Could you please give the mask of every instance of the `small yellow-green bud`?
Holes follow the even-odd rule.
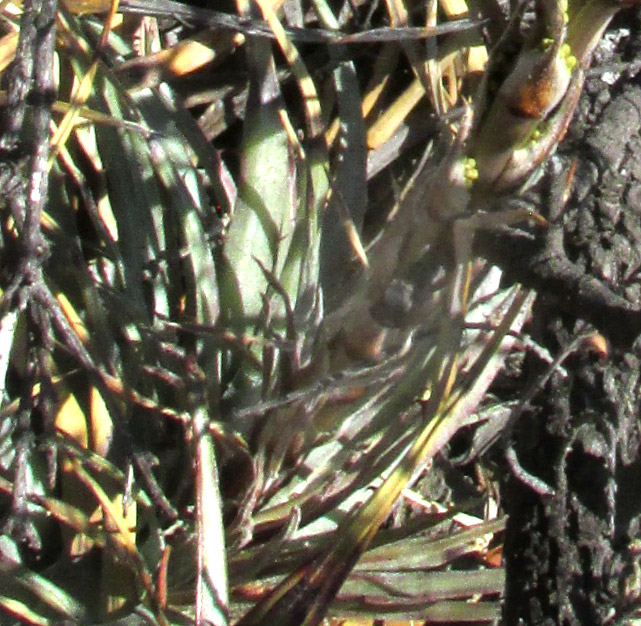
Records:
[[[552,38],[546,37],[541,40],[541,51],[544,52],[548,51],[555,44],[555,40]]]
[[[477,168],[477,164],[475,159],[471,157],[466,157],[463,162],[464,172],[464,176],[465,182],[467,186],[471,186],[477,179],[478,181],[479,173]]]
[[[560,53],[560,57],[564,60],[567,67],[570,70],[574,69],[577,63],[577,59],[572,53],[570,45],[565,43],[561,46]]]
[[[568,0],[560,0],[559,5],[559,10],[561,11],[564,23],[567,25],[569,21],[569,16],[568,11],[569,9]]]

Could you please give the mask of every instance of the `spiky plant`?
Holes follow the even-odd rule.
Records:
[[[542,123],[574,87],[596,38],[574,41],[564,11],[552,2],[538,5],[540,31],[522,46],[521,61],[533,53],[555,84],[550,93],[518,65],[505,94],[495,86],[501,59],[494,56],[490,78],[481,89],[476,122],[458,108],[474,89],[481,38],[469,20],[437,23],[434,3],[415,29],[416,8],[393,2],[369,16],[390,26],[337,35],[366,17],[369,5],[339,11],[322,1],[286,4],[287,29],[279,3],[237,3],[238,17],[163,1],[107,3],[3,2],[3,75],[6,119],[0,152],[0,178],[3,182],[0,468],[2,511],[0,602],[6,623],[118,623],[310,624],[332,615],[488,623],[498,616],[503,572],[487,565],[487,544],[504,520],[472,518],[480,503],[431,502],[411,491],[459,430],[510,410],[487,393],[527,319],[533,295],[519,286],[500,287],[500,271],[471,256],[470,238],[482,222],[467,219],[470,210],[487,209],[487,194],[521,183],[530,171],[508,161],[538,130],[511,120],[504,103],[521,89],[547,94],[536,119]],[[402,493],[424,508],[414,520],[381,530]],[[493,134],[506,119],[514,133],[507,160],[497,152]],[[411,148],[411,134],[428,147],[422,159]],[[543,159],[563,134],[560,129],[539,152]],[[466,555],[477,559],[474,568],[455,566]],[[466,9],[443,3],[450,18]],[[437,123],[428,128],[421,119],[431,110]],[[411,177],[392,171],[396,159]],[[456,33],[437,44],[435,33]],[[578,60],[568,64],[567,42]],[[459,128],[454,141],[445,120]]]

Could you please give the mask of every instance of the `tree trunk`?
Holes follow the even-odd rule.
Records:
[[[637,73],[641,54],[639,10],[622,15],[617,24],[631,26],[631,37],[619,41],[612,54],[603,47],[601,63],[622,63],[626,69],[607,86],[601,73],[588,80],[579,113],[560,152],[566,173],[576,160],[576,173],[571,201],[552,220],[546,250],[555,247],[555,260],[571,270],[573,286],[563,294],[563,282],[551,280],[548,294],[541,270],[531,282],[541,291],[534,316],[534,336],[553,354],[559,354],[578,334],[595,327],[612,342],[608,358],[583,348],[572,354],[550,380],[515,428],[514,449],[524,469],[549,484],[553,494],[538,493],[521,478],[509,477],[504,501],[509,517],[504,550],[506,570],[505,624],[588,626],[621,623],[641,605],[641,577],[638,564],[641,533],[641,438],[639,413],[641,344],[637,337],[641,299],[641,79]],[[543,368],[531,359],[528,376],[538,376]],[[602,300],[597,306],[587,305],[595,292]],[[514,268],[523,262],[515,258]],[[544,216],[549,207],[541,206]]]

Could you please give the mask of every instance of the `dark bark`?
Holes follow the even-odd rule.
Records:
[[[595,327],[611,342],[608,358],[584,350],[574,354],[564,364],[567,375],[557,371],[514,428],[514,448],[523,468],[552,488],[550,493],[539,492],[514,475],[507,480],[504,503],[509,516],[504,552],[507,582],[504,615],[506,624],[586,626],[621,623],[639,606],[638,552],[634,547],[641,534],[641,432],[639,419],[641,306],[641,195],[641,80],[638,74],[639,12],[626,14],[623,24],[632,26],[632,36],[621,39],[612,56],[604,60],[624,69],[609,86],[596,74],[589,80],[575,123],[559,152],[566,172],[576,160],[575,186],[568,205],[556,212],[553,200],[560,194],[544,195],[538,209],[552,221],[549,231],[539,238],[505,233],[490,235],[481,242],[482,249],[505,268],[510,278],[531,285],[539,291],[532,332],[536,339],[552,353],[559,353],[580,333]],[[539,376],[534,357],[523,375]]]
[[[520,460],[527,469],[547,482],[555,492],[550,496],[539,496],[515,477],[510,480],[505,501],[510,516],[505,545],[507,583],[505,613],[505,624],[554,624],[583,625],[615,623],[635,602],[634,553],[630,543],[638,537],[641,514],[641,461],[639,457],[638,395],[639,389],[639,358],[629,353],[615,356],[602,364],[587,354],[568,363],[568,379],[555,375],[546,389],[545,400],[520,422],[515,444]],[[559,327],[558,334],[566,335],[565,329]]]

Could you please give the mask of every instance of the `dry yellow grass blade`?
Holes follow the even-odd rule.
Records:
[[[314,83],[305,66],[296,48],[288,37],[270,4],[265,0],[256,0],[265,18],[273,32],[278,44],[293,72],[298,83],[306,113],[306,118],[310,139],[323,136],[324,129],[321,117],[321,107]]]
[[[51,147],[49,159],[49,168],[55,160],[61,147],[65,145],[72,131],[78,117],[80,108],[85,105],[92,91],[96,73],[98,68],[99,60],[96,56],[89,69],[76,85],[71,100],[71,106],[68,112],[64,116],[51,140]],[[118,8],[119,0],[112,0],[109,13],[105,20],[102,33],[100,38],[99,51],[106,45],[112,26],[112,22]],[[64,26],[67,21],[58,19],[60,20]]]
[[[467,3],[463,0],[439,0],[440,5],[447,17],[451,19],[465,17],[468,13],[468,8]]]
[[[113,500],[109,497],[102,487],[84,468],[78,458],[72,461],[74,475],[89,491],[102,509],[104,527],[111,535],[118,550],[122,550],[122,556],[130,569],[135,575],[135,580],[146,592],[144,600],[149,604],[159,625],[164,626],[170,626],[158,600],[155,586],[152,577],[145,564],[136,546],[135,537],[135,512],[131,514],[131,509],[135,510],[135,505],[131,504],[124,512],[122,495],[116,495]],[[132,514],[134,523],[132,524]],[[133,591],[130,587],[129,592]]]
[[[62,403],[56,417],[55,424],[56,428],[59,432],[63,433],[73,441],[81,448],[86,449],[89,444],[89,438],[84,411],[80,405],[75,395],[70,393]]]
[[[489,57],[487,49],[485,45],[480,45],[471,47],[468,52],[467,59],[468,73],[482,73],[486,67]]]
[[[70,13],[79,15],[86,14],[103,13],[109,10],[111,5],[111,0],[62,0],[65,7]]]
[[[61,308],[72,328],[76,333],[81,342],[86,345],[89,338],[86,326],[77,312],[65,294],[60,292],[55,296]]]
[[[191,39],[182,41],[170,49],[164,50],[153,56],[164,64],[167,72],[175,76],[181,76],[195,71],[210,63],[221,59],[245,41],[245,36],[229,32],[217,32],[209,30],[203,32]]]
[[[5,14],[8,16],[15,17],[19,16],[22,10],[22,5],[11,0],[2,0],[0,3],[0,13]]]
[[[87,415],[74,393],[69,393],[57,412],[54,423],[57,431],[65,435],[82,449],[87,449],[89,445],[89,432]],[[98,510],[96,503],[88,501],[86,491],[75,476],[73,462],[68,458],[63,458],[60,464],[60,483],[61,495],[65,503],[79,509],[89,518],[93,518]],[[67,526],[61,526],[61,533],[64,553],[72,559],[80,557],[88,553],[94,545],[93,540],[83,533],[79,533]]]
[[[87,122],[91,122],[125,129],[140,133],[142,135],[147,136],[150,134],[150,130],[142,125],[132,121],[120,119],[85,106],[78,108],[78,115],[80,119],[76,121],[76,128]],[[52,110],[57,113],[67,114],[73,106],[72,103],[61,101],[57,101],[52,104]],[[0,97],[4,96],[0,91]]]
[[[118,72],[128,77],[132,76],[135,82],[132,88],[142,88],[156,86],[162,82],[193,73],[205,67],[223,62],[238,47],[244,44],[246,36],[230,31],[207,29],[188,39],[182,40],[170,47],[159,51],[126,61],[117,68]]]
[[[356,226],[339,194],[337,205],[350,246],[356,258],[365,269],[369,268],[369,263],[366,251]],[[327,195],[326,201],[328,204],[334,193],[333,189],[331,186]]]
[[[19,37],[19,31],[12,31],[0,38],[0,72],[3,72],[13,60],[15,56],[15,53]]]
[[[415,74],[415,79],[380,116],[368,130],[367,141],[369,149],[378,149],[393,136],[400,126],[426,93],[434,111],[439,114],[445,113],[459,101],[458,89],[462,78],[469,74],[482,71],[487,61],[487,51],[484,46],[476,46],[467,50],[458,50],[441,59],[433,56],[424,63],[408,41],[404,47]],[[464,0],[443,0],[440,4],[448,19],[457,19],[467,15],[468,8]],[[387,80],[387,75],[370,88],[363,100],[363,116],[367,115],[380,95]],[[388,8],[392,22],[401,25],[406,25],[407,15],[403,3],[390,0]],[[426,27],[437,27],[436,2],[431,2],[427,8]]]
[[[396,66],[399,53],[396,45],[388,46],[383,47],[381,51],[376,58],[372,75],[365,93],[362,99],[362,115],[363,119],[367,119],[382,97],[389,82],[390,77]],[[337,117],[332,122],[326,134],[326,140],[328,145],[333,145],[338,135],[340,128],[341,120]]]
[[[369,148],[374,150],[380,148],[395,132],[409,114],[416,106],[425,94],[425,91],[421,82],[417,77],[412,82],[405,90],[392,104],[376,121],[370,128],[367,133],[367,143]]]

